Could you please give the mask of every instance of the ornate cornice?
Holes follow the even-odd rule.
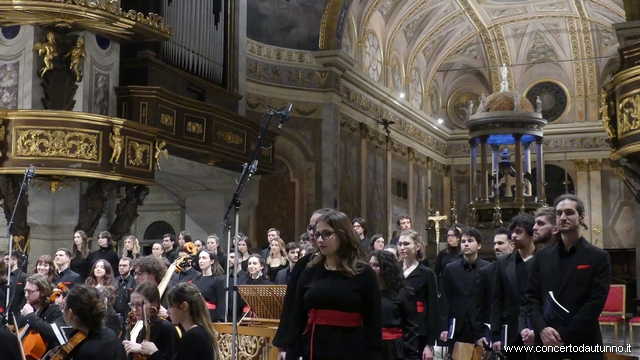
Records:
[[[262,112],[268,109],[282,109],[287,103],[291,101],[259,95],[251,93],[247,93],[245,100],[248,108],[257,112]],[[322,118],[322,106],[318,104],[310,102],[292,101],[293,106],[291,113],[294,117]]]
[[[299,89],[319,90],[330,91],[333,87],[334,77],[331,71],[317,70],[268,63],[253,59],[247,59],[246,66],[246,72],[247,78],[255,82],[268,84],[274,86],[279,87]]]
[[[294,64],[300,64],[315,65],[316,63],[314,56],[312,55],[310,51],[303,51],[277,47],[260,43],[250,39],[247,39],[246,45],[246,49],[248,53],[255,57],[269,61],[276,61]]]

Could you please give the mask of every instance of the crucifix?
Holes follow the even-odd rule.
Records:
[[[435,216],[429,216],[427,220],[434,221],[435,225],[436,240],[437,250],[435,251],[439,251],[440,229],[440,221],[448,219],[446,215],[440,215],[439,211],[435,211]]]

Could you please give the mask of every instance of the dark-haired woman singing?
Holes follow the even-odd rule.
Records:
[[[381,358],[382,343],[380,294],[376,275],[369,265],[361,261],[361,252],[360,239],[354,229],[351,221],[344,213],[333,210],[319,217],[315,230],[319,252],[303,272],[300,278],[287,336],[287,349],[297,349],[299,342],[304,359],[321,360],[325,359],[340,360],[375,360]],[[296,354],[288,352],[285,358],[290,359],[298,358]]]
[[[381,293],[381,309],[383,346],[382,355],[383,360],[420,360],[420,354],[418,338],[419,332],[417,317],[416,301],[413,291],[406,283],[400,266],[392,253],[382,250],[372,252],[369,263],[377,275]]]
[[[173,360],[215,360],[219,359],[217,342],[214,329],[211,323],[209,312],[204,299],[196,286],[190,283],[183,282],[176,285],[169,292],[167,297],[169,305],[168,312],[173,323],[177,325],[180,324],[185,331],[179,343],[178,348]]]
[[[70,340],[77,339],[76,336],[85,337],[84,340],[79,341],[71,353],[71,359],[76,360],[126,360],[126,354],[124,348],[114,332],[103,325],[103,319],[106,313],[106,307],[101,297],[99,290],[92,286],[84,284],[73,286],[65,299],[59,306],[63,313],[65,322],[78,331]]]

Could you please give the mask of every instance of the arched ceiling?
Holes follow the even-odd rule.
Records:
[[[413,104],[434,117],[447,117],[447,102],[453,93],[462,87],[471,87],[488,94],[500,88],[500,64],[509,66],[509,88],[523,92],[529,86],[543,78],[553,78],[566,88],[569,97],[580,99],[596,99],[602,84],[615,67],[618,45],[611,24],[625,22],[623,0],[330,0],[326,0],[324,13],[325,19],[330,8],[336,8],[336,2],[344,4],[339,19],[345,19],[337,26],[343,49],[356,59],[365,73],[371,64],[369,45],[371,31],[377,36],[380,62],[383,66],[379,78],[371,77],[395,91],[409,93],[421,87],[423,101]],[[321,2],[316,0],[261,0],[254,3],[287,3],[291,5]],[[587,103],[584,109],[573,115],[582,120],[593,117],[594,111],[589,112]],[[332,25],[322,21],[319,29],[308,30],[315,35],[323,32],[323,27]],[[421,84],[412,81],[412,74],[418,72]]]

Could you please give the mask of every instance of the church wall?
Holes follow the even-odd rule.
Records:
[[[388,237],[391,229],[395,229],[395,225],[389,224],[387,213],[388,204],[387,175],[387,152],[384,146],[378,145],[368,141],[367,146],[367,164],[366,179],[367,183],[366,192],[366,213],[367,215],[365,219],[373,231],[378,232]]]
[[[75,99],[76,103],[73,110],[103,115],[117,116],[117,104],[115,92],[115,87],[119,86],[120,66],[120,44],[112,41],[101,39],[107,45],[104,50],[98,45],[98,41],[95,34],[88,32],[83,32],[79,34],[85,41],[85,48],[87,55],[87,59],[83,64],[83,77],[82,82],[78,83],[79,88],[76,93]]]
[[[409,206],[413,199],[408,195],[409,177],[408,160],[400,154],[392,153],[391,158],[391,175],[392,179],[391,184],[391,190],[389,196],[392,207],[391,219],[395,223],[400,215],[409,213]]]
[[[344,127],[340,134],[340,171],[339,193],[340,199],[339,206],[341,210],[351,218],[359,217],[363,216],[361,206],[360,200],[362,196],[366,196],[366,189],[362,189],[361,184],[361,150],[359,133],[344,131]]]
[[[412,218],[412,228],[421,235],[423,239],[426,239],[426,232],[425,230],[428,224],[427,218],[428,212],[429,194],[428,171],[427,166],[417,163],[413,163],[413,171],[412,184],[413,192],[410,194],[409,201],[413,202],[413,211],[409,214]]]
[[[41,89],[36,89],[35,94],[32,91],[32,85],[34,78],[33,67],[32,65],[35,52],[30,50],[34,47],[34,26],[20,26],[19,30],[13,29],[18,32],[10,36],[16,36],[10,39],[6,38],[4,34],[0,34],[0,44],[3,50],[0,56],[0,76],[3,80],[3,84],[0,88],[2,91],[2,96],[0,99],[0,108],[7,109],[32,109],[32,98],[36,97],[38,93],[42,93]]]

